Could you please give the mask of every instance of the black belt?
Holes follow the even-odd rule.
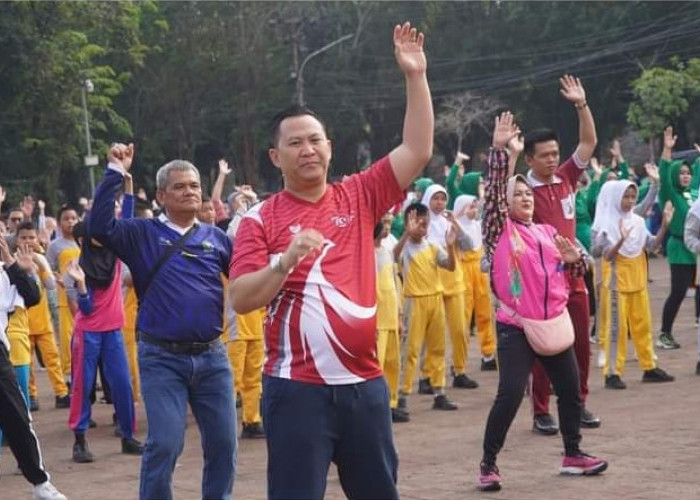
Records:
[[[143,332],[139,331],[138,334],[138,340],[160,347],[169,352],[175,354],[179,354],[198,355],[208,351],[220,345],[220,339],[217,338],[208,342],[180,342],[168,341],[153,337]]]

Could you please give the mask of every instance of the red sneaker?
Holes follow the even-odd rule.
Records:
[[[560,469],[560,473],[566,475],[596,475],[606,470],[609,464],[604,460],[581,452],[574,456],[565,456]]]

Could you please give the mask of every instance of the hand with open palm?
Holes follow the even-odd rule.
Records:
[[[427,67],[427,60],[423,50],[424,40],[424,34],[419,32],[416,28],[411,27],[410,21],[400,25],[395,25],[393,37],[395,56],[399,66],[406,76],[421,74],[425,74]]]

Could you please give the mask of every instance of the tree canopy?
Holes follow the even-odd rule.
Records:
[[[260,191],[279,188],[279,174],[267,158],[269,120],[277,111],[296,100],[298,72],[307,55],[346,35],[353,36],[308,60],[303,75],[305,102],[326,119],[334,149],[332,176],[353,172],[389,151],[400,139],[405,102],[404,83],[394,61],[391,38],[393,24],[409,19],[425,32],[431,87],[437,114],[468,94],[513,110],[523,130],[547,125],[558,130],[565,155],[577,141],[576,113],[558,94],[558,77],[567,72],[582,78],[595,117],[602,151],[613,137],[634,128],[646,139],[660,137],[663,125],[672,124],[679,133],[679,148],[700,140],[699,86],[700,69],[700,2],[405,2],[357,1],[347,2],[0,2],[0,183],[11,193],[8,205],[30,191],[53,205],[89,194],[88,174],[82,162],[86,151],[81,94],[84,79],[94,82],[94,92],[86,94],[94,152],[104,158],[107,145],[115,140],[136,142],[137,154],[134,172],[137,184],[153,194],[155,169],[173,157],[194,161],[206,179],[212,180],[217,158],[226,157],[234,167],[235,182],[254,184]],[[458,144],[473,157],[488,144],[487,131],[478,126],[436,135],[436,153],[445,161],[451,161]]]

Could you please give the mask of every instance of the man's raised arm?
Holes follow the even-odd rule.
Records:
[[[593,116],[587,102],[585,91],[579,79],[569,75],[565,75],[560,79],[561,87],[561,93],[564,98],[573,103],[577,111],[579,122],[579,143],[576,149],[576,153],[583,164],[588,164],[597,144],[597,138],[595,125]]]
[[[110,150],[109,157],[109,164],[104,179],[96,189],[93,205],[88,221],[90,234],[111,250],[118,256],[123,259],[123,254],[120,242],[123,236],[120,232],[119,223],[115,217],[114,210],[116,193],[123,187],[125,173],[129,171],[133,158],[133,145],[126,146],[121,144],[114,144]]]
[[[389,154],[395,176],[401,189],[407,189],[432,157],[434,120],[432,101],[427,79],[427,61],[423,51],[424,35],[411,26],[407,21],[404,25],[397,25],[394,29],[394,46],[396,60],[406,79],[406,111],[404,120],[403,137],[402,143]]]

